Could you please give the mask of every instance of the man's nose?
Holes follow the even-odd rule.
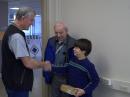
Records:
[[[60,37],[61,36],[58,32],[57,35],[57,37]]]

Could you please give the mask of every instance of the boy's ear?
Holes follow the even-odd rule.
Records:
[[[86,57],[87,53],[84,49],[82,52],[83,52]]]
[[[85,54],[87,52],[84,50],[81,51]]]

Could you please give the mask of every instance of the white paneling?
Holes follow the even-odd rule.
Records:
[[[61,4],[61,0],[56,0],[56,4],[55,2],[56,6],[55,4],[56,10],[55,8],[56,12],[56,21],[62,20],[61,13],[62,10],[60,9],[62,9]]]

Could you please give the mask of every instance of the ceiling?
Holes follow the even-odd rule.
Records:
[[[25,7],[26,6],[31,7],[36,10],[36,13],[39,14],[41,13],[41,2],[40,4],[41,0],[0,0],[0,2],[4,2],[2,1],[8,2],[8,8],[17,7],[21,8],[19,7]]]
[[[0,0],[1,1],[7,1],[5,2],[10,1],[8,2],[13,1],[23,1],[21,0]]]
[[[18,1],[24,1],[22,0],[0,0],[1,1],[7,1],[5,2],[9,1],[7,2]],[[38,1],[36,0],[25,0],[28,1]]]

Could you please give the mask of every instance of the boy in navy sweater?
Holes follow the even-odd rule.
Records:
[[[61,67],[52,66],[52,69],[51,69],[53,73],[59,74],[60,77],[62,74],[66,75],[67,79],[67,84],[76,88],[77,90],[76,94],[73,96],[74,95],[70,95],[70,97],[92,97],[92,93],[93,91],[97,86],[99,82],[99,77],[96,71],[94,64],[89,61],[87,57],[90,53],[92,48],[91,40],[90,42],[88,39],[80,39],[76,41],[74,45],[73,52],[72,54],[71,52],[70,59],[69,63],[65,63],[68,64]]]

